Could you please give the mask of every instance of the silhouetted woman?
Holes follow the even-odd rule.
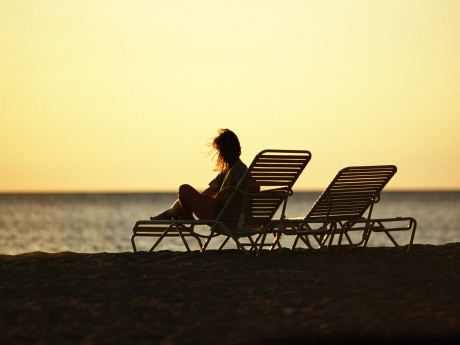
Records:
[[[169,209],[150,219],[155,220],[188,219],[194,219],[194,215],[200,219],[215,219],[220,211],[223,207],[247,169],[247,166],[240,160],[241,150],[240,144],[236,134],[228,129],[220,129],[217,136],[212,140],[212,151],[215,151],[217,158],[214,170],[219,172],[217,176],[209,183],[209,187],[201,193],[191,186],[187,184],[181,185],[178,192],[178,198]]]

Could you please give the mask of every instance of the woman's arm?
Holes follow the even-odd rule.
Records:
[[[201,194],[206,196],[215,197],[217,193],[216,193],[212,187],[208,187],[208,188],[201,193]]]
[[[231,186],[227,186],[217,193],[215,197],[215,203],[219,205],[224,204],[228,199],[231,195],[235,189],[235,187]]]

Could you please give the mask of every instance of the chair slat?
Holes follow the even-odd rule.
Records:
[[[325,191],[321,195],[307,214],[306,218],[313,217],[326,214],[334,218],[360,217],[365,213],[372,203],[379,195],[381,191],[396,172],[396,166],[363,166],[359,167],[349,167],[341,170],[332,181]]]

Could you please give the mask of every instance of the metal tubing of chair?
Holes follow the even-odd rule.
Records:
[[[315,240],[317,241],[320,246],[320,249],[323,249],[326,245],[326,250],[328,250],[331,244],[335,233],[336,227],[336,222],[332,220],[327,220],[327,221],[323,223],[322,227],[320,229],[326,232],[322,234],[321,233],[319,241],[316,235],[314,235]],[[329,242],[328,244],[328,240],[329,238]]]
[[[237,249],[241,249],[245,254],[249,255],[249,253],[239,241],[236,237],[222,222],[218,222],[219,226],[218,224],[219,227],[226,235],[231,237],[235,242],[237,247]]]
[[[291,250],[296,248],[300,239],[309,249],[317,249],[312,246],[309,236],[313,236],[315,240],[318,244],[320,249],[323,248],[330,234],[335,232],[335,220],[327,220],[325,223],[323,220],[311,219],[313,220],[304,219],[300,220],[296,219],[285,219],[283,220],[272,221],[266,229],[266,233],[270,232],[277,235],[271,247],[272,250],[276,245],[280,246],[280,238],[282,234],[289,235],[294,235],[296,236],[292,245]],[[314,230],[310,225],[310,223],[324,223],[321,228]],[[260,248],[262,248],[265,243],[261,243]],[[330,227],[326,227],[328,223]]]
[[[202,243],[200,238],[199,235],[194,232],[194,229],[195,225],[193,224],[191,224],[189,228],[188,228],[184,226],[184,228],[188,231],[190,236],[194,237],[197,241],[200,249],[202,248]]]
[[[410,240],[407,250],[408,253],[413,242],[417,225],[417,223],[415,219],[414,218],[410,218],[410,221],[408,229],[410,229],[412,226],[413,224],[413,229]]]
[[[281,236],[282,238],[282,233],[281,233],[275,237],[274,235],[274,243],[276,239],[276,244],[278,247],[279,248],[280,248],[281,250],[282,246],[280,242]]]
[[[271,246],[270,244],[270,249],[269,249],[270,251],[274,250],[277,244],[278,244],[279,247],[281,247],[278,240],[277,235],[273,234],[272,235],[274,236]]]
[[[274,224],[270,222],[265,226],[263,234],[260,236],[259,237],[260,245],[259,243],[259,248],[256,253],[256,256],[259,256],[260,253],[262,253],[263,248],[265,244],[265,241],[268,231],[271,229],[273,232]]]
[[[265,242],[267,234],[267,231],[265,230],[260,241],[259,250],[258,252],[261,252],[262,251],[264,246],[266,245]]]
[[[318,239],[317,235],[313,235],[313,237],[318,244],[319,246],[318,250],[319,249],[323,249],[325,241],[324,239],[326,238],[327,241],[328,234],[322,234],[319,239]]]
[[[338,242],[336,250],[336,254],[337,253],[341,245],[343,234],[345,230],[348,231],[348,229],[346,229],[349,225],[349,223],[345,223],[341,228],[341,232],[340,233]]]
[[[275,247],[278,246],[278,248],[282,248],[281,243],[280,245],[280,240],[282,233],[275,234],[273,233],[274,238],[272,242],[272,244],[270,248],[270,251],[274,250]]]
[[[306,244],[309,249],[314,250],[315,248],[314,249],[310,242],[308,238],[308,236],[307,234],[304,238],[304,236],[300,235],[300,239]]]
[[[371,228],[366,230],[364,230],[363,235],[363,239],[364,241],[363,246],[366,247],[368,243],[370,236],[372,232]],[[370,225],[370,227],[374,227],[375,222],[371,222]]]
[[[324,246],[328,241],[329,237],[333,236],[333,232],[332,234],[330,233],[325,234],[321,239],[320,244],[322,246]]]
[[[373,210],[375,202],[376,204],[379,200],[380,202],[380,195],[378,195],[378,197],[373,200],[370,205],[367,218],[369,220],[371,217]],[[377,202],[376,200],[377,198]]]
[[[155,243],[150,249],[149,252],[152,252],[161,241],[166,235],[170,230],[172,228],[173,224],[170,224],[167,229],[166,229]]]
[[[190,252],[190,249],[187,242],[186,241],[184,235],[183,235],[181,230],[180,229],[181,225],[175,224],[174,225],[182,240],[188,252],[189,250]]]
[[[384,232],[389,238],[395,246],[399,251],[403,252],[403,251],[394,239],[390,234],[388,231],[384,231]]]
[[[287,204],[287,202],[288,198],[286,197],[283,202],[282,210],[280,218],[281,220],[285,218],[285,212]],[[294,194],[293,193],[291,189],[289,191],[290,195]]]
[[[415,236],[416,226],[416,220],[411,217],[395,217],[397,218],[381,219],[364,219],[356,221],[350,222],[346,222],[342,228],[342,230],[345,234],[350,231],[363,231],[363,238],[361,242],[353,245],[354,246],[358,246],[364,243],[363,247],[366,247],[372,232],[384,232],[393,244],[399,251],[403,251],[401,246],[397,242],[391,234],[392,231],[403,231],[412,230],[410,240],[407,246],[407,251],[408,253],[413,242]],[[402,226],[386,227],[383,223],[402,222],[404,221],[408,221],[408,225]],[[365,225],[361,226],[354,226],[361,223]]]
[[[274,224],[271,222],[266,225],[260,241],[260,247],[258,252],[261,252],[263,248],[266,237],[268,230],[272,230],[273,232]]]
[[[327,236],[328,235],[322,234],[320,238],[317,238],[319,237],[315,234],[310,235],[312,236],[320,247],[322,247],[324,242],[323,243],[323,238]]]
[[[335,235],[336,229],[336,223],[332,223],[331,225],[332,225],[331,233],[330,237],[329,242],[327,245],[327,251],[329,251],[332,246],[333,240]]]
[[[131,238],[132,248],[133,246],[133,252],[136,253],[137,253],[137,251],[134,241],[135,234],[133,234]]]
[[[257,233],[257,237],[254,241],[256,246],[257,246],[257,242],[258,244],[261,237],[262,237],[262,233],[259,233],[258,235]],[[255,248],[256,250],[257,252],[257,248]]]
[[[300,223],[286,223],[285,225],[289,227],[290,227],[290,231],[295,234],[296,234],[296,237],[292,246],[291,245],[291,250],[294,250],[298,242],[299,237],[308,247],[308,245],[305,241],[302,234],[300,233],[302,230],[302,224]],[[282,229],[285,230],[287,234],[288,229]]]
[[[250,242],[250,246],[249,251],[256,251],[256,255],[257,253],[257,241],[255,241],[252,239],[252,235],[248,237],[248,238]],[[256,240],[259,238],[258,236]]]
[[[305,229],[303,231],[307,233],[307,236],[306,236],[308,243],[308,247],[313,249],[313,245],[312,247],[310,241],[308,238],[308,232],[309,232],[313,233],[311,234],[317,243],[320,244],[317,237],[316,236],[313,232],[313,230],[310,225],[311,224],[305,223],[303,224],[299,224],[298,230],[299,232],[303,230],[301,229]],[[306,244],[304,239],[302,238],[301,238],[304,243]]]
[[[217,223],[214,223],[211,228],[209,236],[206,239],[204,246],[201,247],[200,252],[201,252],[205,251],[210,241],[214,236],[215,232],[216,234],[215,228],[216,230]]]
[[[363,230],[362,237],[360,242],[355,244],[357,246],[363,245],[363,247],[366,247],[369,239],[372,232],[372,230],[370,230],[374,227],[374,223],[376,222],[366,222],[366,224]]]
[[[202,247],[202,243],[199,237],[197,236],[192,236],[197,240],[200,250]]]
[[[204,245],[200,248],[200,252],[204,252],[206,249],[214,232],[212,230],[210,234],[206,240]]]
[[[348,242],[349,242],[350,245],[353,245],[353,243],[351,239],[348,234],[348,231],[344,233],[345,237],[346,237]]]
[[[300,236],[301,235],[297,234],[291,247],[291,250],[294,250],[296,248],[298,241],[300,237]]]
[[[223,248],[226,244],[230,238],[228,235],[221,244],[218,249],[218,250],[222,250]]]
[[[291,250],[294,250],[297,244],[299,237],[299,235],[296,235],[296,239],[295,237],[293,244],[291,248]]]
[[[250,250],[248,251],[252,252],[256,252],[256,255],[258,250],[260,250],[256,247],[258,246],[257,242],[254,241],[254,244],[250,246],[252,247],[248,249]]]
[[[320,239],[322,238],[321,236],[319,240],[318,238],[319,237],[315,234],[310,235],[313,237],[318,245],[318,248],[315,249],[323,249],[324,245],[324,242]],[[320,235],[325,237],[328,235]]]
[[[274,245],[276,245],[277,244],[279,248],[283,248],[282,247],[279,241],[282,235],[285,230],[285,225],[288,225],[283,222],[282,221],[285,218],[284,213],[287,200],[288,199],[285,199],[284,204],[284,208],[282,212],[283,212],[280,219],[281,220],[280,224],[279,222],[277,226],[276,237],[275,235],[275,231],[272,231],[273,237],[274,235],[274,241],[273,239],[272,245],[270,250],[273,250]],[[274,225],[273,228],[274,230]]]
[[[188,229],[184,224],[183,227],[189,232],[188,236],[189,235],[195,238],[197,240],[200,250],[202,247],[202,243],[198,234],[195,233],[194,230],[195,225],[193,224],[192,223]]]
[[[328,221],[328,223],[323,223],[323,224],[320,229],[314,230],[310,228],[312,227],[308,227],[307,231],[307,234],[313,236],[313,237],[319,246],[318,250],[319,249],[323,249],[328,240],[331,235],[331,233],[333,234],[335,230],[334,222],[332,221]],[[320,234],[318,239],[318,234],[314,231],[318,232],[318,230],[324,232]],[[329,248],[330,242],[331,244],[332,239],[331,239],[326,247],[327,248]],[[330,224],[330,227],[328,228],[327,224]],[[311,232],[311,234],[308,233],[309,232]]]

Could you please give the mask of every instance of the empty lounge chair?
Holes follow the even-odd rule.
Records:
[[[397,170],[396,166],[390,165],[381,166],[365,166],[349,167],[341,170],[317,200],[304,218],[298,219],[292,218],[281,220],[273,220],[267,225],[265,233],[260,242],[260,250],[265,244],[265,234],[272,233],[276,236],[272,246],[280,244],[279,240],[282,235],[296,235],[292,248],[296,247],[299,240],[305,243],[309,248],[313,248],[309,238],[313,238],[319,248],[329,247],[332,243],[335,235],[339,235],[337,250],[341,245],[356,246],[366,246],[372,233],[385,233],[393,244],[400,250],[402,249],[390,233],[396,231],[412,231],[407,250],[409,252],[416,230],[416,220],[411,217],[400,217],[380,219],[372,218],[373,206],[380,201],[380,194]],[[358,242],[352,240],[349,233],[361,231],[362,235]],[[335,221],[335,227],[331,224]],[[341,244],[345,240],[347,244]]]

